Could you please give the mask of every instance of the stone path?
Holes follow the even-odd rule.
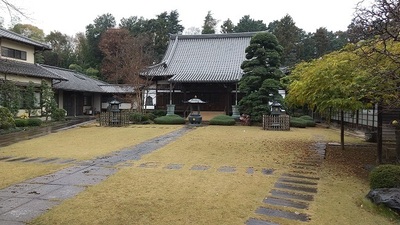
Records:
[[[288,172],[281,175],[275,184],[273,189],[269,192],[267,196],[263,201],[263,205],[256,209],[255,213],[260,215],[264,219],[252,218],[248,219],[245,225],[280,225],[270,221],[275,217],[282,218],[286,220],[293,221],[305,222],[309,221],[311,217],[307,213],[310,203],[314,200],[314,196],[317,192],[317,187],[319,179],[318,174],[318,170],[322,163],[325,157],[326,144],[323,139],[323,137],[317,136],[315,138],[316,142],[309,149],[304,156],[297,159],[291,164]]]
[[[89,186],[97,184],[118,171],[114,166],[132,160],[139,160],[142,156],[151,152],[175,140],[191,129],[183,128],[164,135],[123,150],[92,160],[82,162],[74,166],[55,172],[55,173],[39,177],[16,184],[0,190],[0,225],[22,225],[40,215],[55,206],[61,203],[61,201],[72,197],[83,191]],[[35,160],[26,158],[2,159],[4,160],[18,161]],[[46,163],[58,161],[55,158],[42,160],[41,162]]]

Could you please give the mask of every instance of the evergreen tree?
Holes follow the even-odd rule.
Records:
[[[15,116],[16,116],[21,105],[21,94],[19,89],[13,82],[6,80],[1,82],[0,83],[0,105],[4,107],[9,109],[10,112]]]
[[[221,33],[233,33],[234,31],[234,27],[235,27],[232,21],[228,18],[226,21],[225,20],[221,26]]]
[[[249,15],[245,15],[240,19],[239,23],[235,26],[234,31],[235,32],[247,32],[266,31],[267,29],[267,27],[265,23],[264,24],[262,20],[257,20],[251,19]]]
[[[38,103],[36,98],[35,95],[35,87],[33,82],[31,81],[30,81],[23,95],[24,108],[28,111],[28,116],[30,117],[34,112],[35,114],[37,103]]]
[[[52,112],[53,111],[57,108],[57,104],[54,97],[54,93],[51,86],[46,82],[47,81],[42,80],[40,90],[41,88],[41,101],[42,115],[44,115],[47,121]]]
[[[274,100],[281,101],[281,97],[278,92],[280,84],[280,79],[283,73],[279,70],[281,57],[284,49],[279,44],[276,36],[268,32],[260,32],[251,39],[250,44],[246,49],[246,60],[242,63],[241,67],[243,70],[244,74],[239,83],[240,92],[246,93],[239,103],[239,109],[241,113],[245,113],[251,115],[252,121],[261,121],[262,115],[270,112],[269,102]]]
[[[202,27],[202,34],[215,34],[216,32],[216,26],[218,22],[215,18],[213,18],[211,11],[208,11],[208,12],[205,18],[204,23]]]

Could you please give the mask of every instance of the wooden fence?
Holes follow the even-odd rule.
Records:
[[[266,130],[286,131],[290,130],[290,116],[288,115],[270,116],[272,115],[263,115],[263,129]]]
[[[101,126],[125,126],[129,125],[129,111],[122,111],[118,112],[101,112],[99,118],[100,127]]]

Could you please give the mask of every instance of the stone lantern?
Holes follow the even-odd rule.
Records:
[[[278,116],[282,114],[282,106],[279,102],[275,101],[271,104],[271,115],[274,116]]]
[[[200,104],[203,104],[207,102],[205,102],[195,96],[195,97],[187,101],[190,105],[190,113],[188,117],[189,123],[192,124],[199,124],[202,122],[202,118],[200,114]]]
[[[120,105],[121,103],[115,99],[110,102],[109,102],[110,120],[109,119],[110,125],[118,125],[120,122],[119,118],[120,112]]]

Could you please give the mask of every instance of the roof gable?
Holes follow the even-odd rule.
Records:
[[[0,38],[4,38],[18,42],[33,46],[37,49],[50,50],[51,50],[51,47],[48,45],[34,40],[17,33],[7,30],[3,28],[0,28]]]
[[[45,69],[41,66],[37,64],[28,63],[15,60],[3,59],[0,58],[0,73],[10,74],[14,74],[24,76],[36,77],[41,78],[55,79],[59,80],[63,80],[65,79]]]
[[[169,81],[176,82],[235,82],[241,79],[243,73],[240,67],[245,58],[245,50],[249,45],[251,39],[257,32],[249,32],[247,33],[213,34],[205,35],[171,35],[170,42],[162,63],[150,67],[146,75],[155,76],[172,76]]]

